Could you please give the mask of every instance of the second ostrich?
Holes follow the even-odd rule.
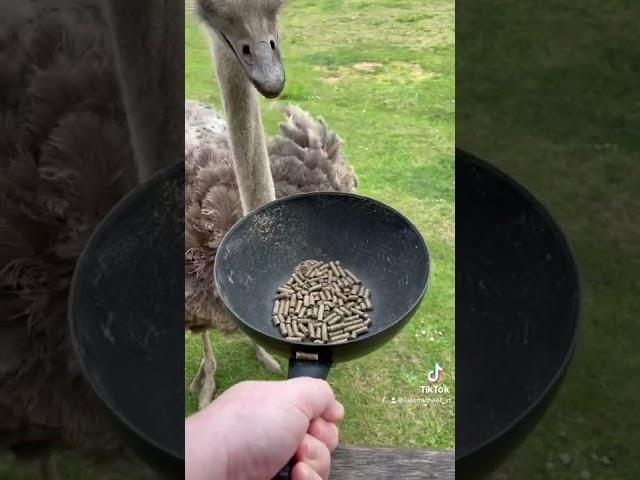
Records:
[[[227,230],[244,214],[270,201],[295,193],[319,191],[353,191],[357,185],[357,177],[342,155],[339,137],[328,129],[323,121],[317,121],[295,107],[284,108],[286,121],[280,125],[281,134],[266,143],[259,107],[258,92],[267,98],[278,97],[284,86],[284,73],[277,30],[277,16],[281,6],[281,0],[196,0],[196,10],[209,39],[226,117],[226,121],[214,110],[194,102],[187,102],[185,109],[185,292],[186,328],[202,334],[203,360],[191,388],[199,391],[199,408],[211,402],[215,391],[215,377],[216,363],[207,330],[214,327],[227,332],[235,328],[226,317],[221,300],[213,288],[213,267],[217,249]],[[267,370],[280,371],[280,367],[274,358],[260,347],[256,347],[258,360]]]

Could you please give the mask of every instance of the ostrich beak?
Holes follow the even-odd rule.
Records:
[[[243,42],[238,42],[230,35],[220,32],[222,37],[238,59],[250,81],[261,94],[268,98],[274,98],[280,95],[285,85],[285,72],[276,35],[253,39]]]

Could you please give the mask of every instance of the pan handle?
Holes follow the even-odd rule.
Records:
[[[288,374],[288,378],[307,377],[322,379],[326,379],[329,373],[331,366],[331,364],[325,361],[317,360],[300,359],[300,358],[291,357],[289,360]]]
[[[307,377],[326,379],[329,373],[331,366],[328,362],[317,360],[298,359],[292,356],[289,360],[288,378]],[[296,462],[295,458],[292,458],[286,466],[282,468],[280,472],[272,480],[289,480],[290,478],[292,469]]]

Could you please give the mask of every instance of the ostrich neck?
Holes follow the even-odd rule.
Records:
[[[248,80],[237,60],[226,51],[227,47],[217,44],[214,48],[214,58],[222,97],[229,130],[234,167],[244,214],[248,213],[258,207],[275,199],[275,191],[260,112],[257,92]]]

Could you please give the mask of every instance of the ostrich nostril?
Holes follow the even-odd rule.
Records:
[[[275,43],[272,39],[270,42],[271,49],[274,50],[275,50]]]
[[[251,54],[251,50],[249,46],[250,45],[244,45],[243,48],[243,54],[245,55],[249,55]]]

